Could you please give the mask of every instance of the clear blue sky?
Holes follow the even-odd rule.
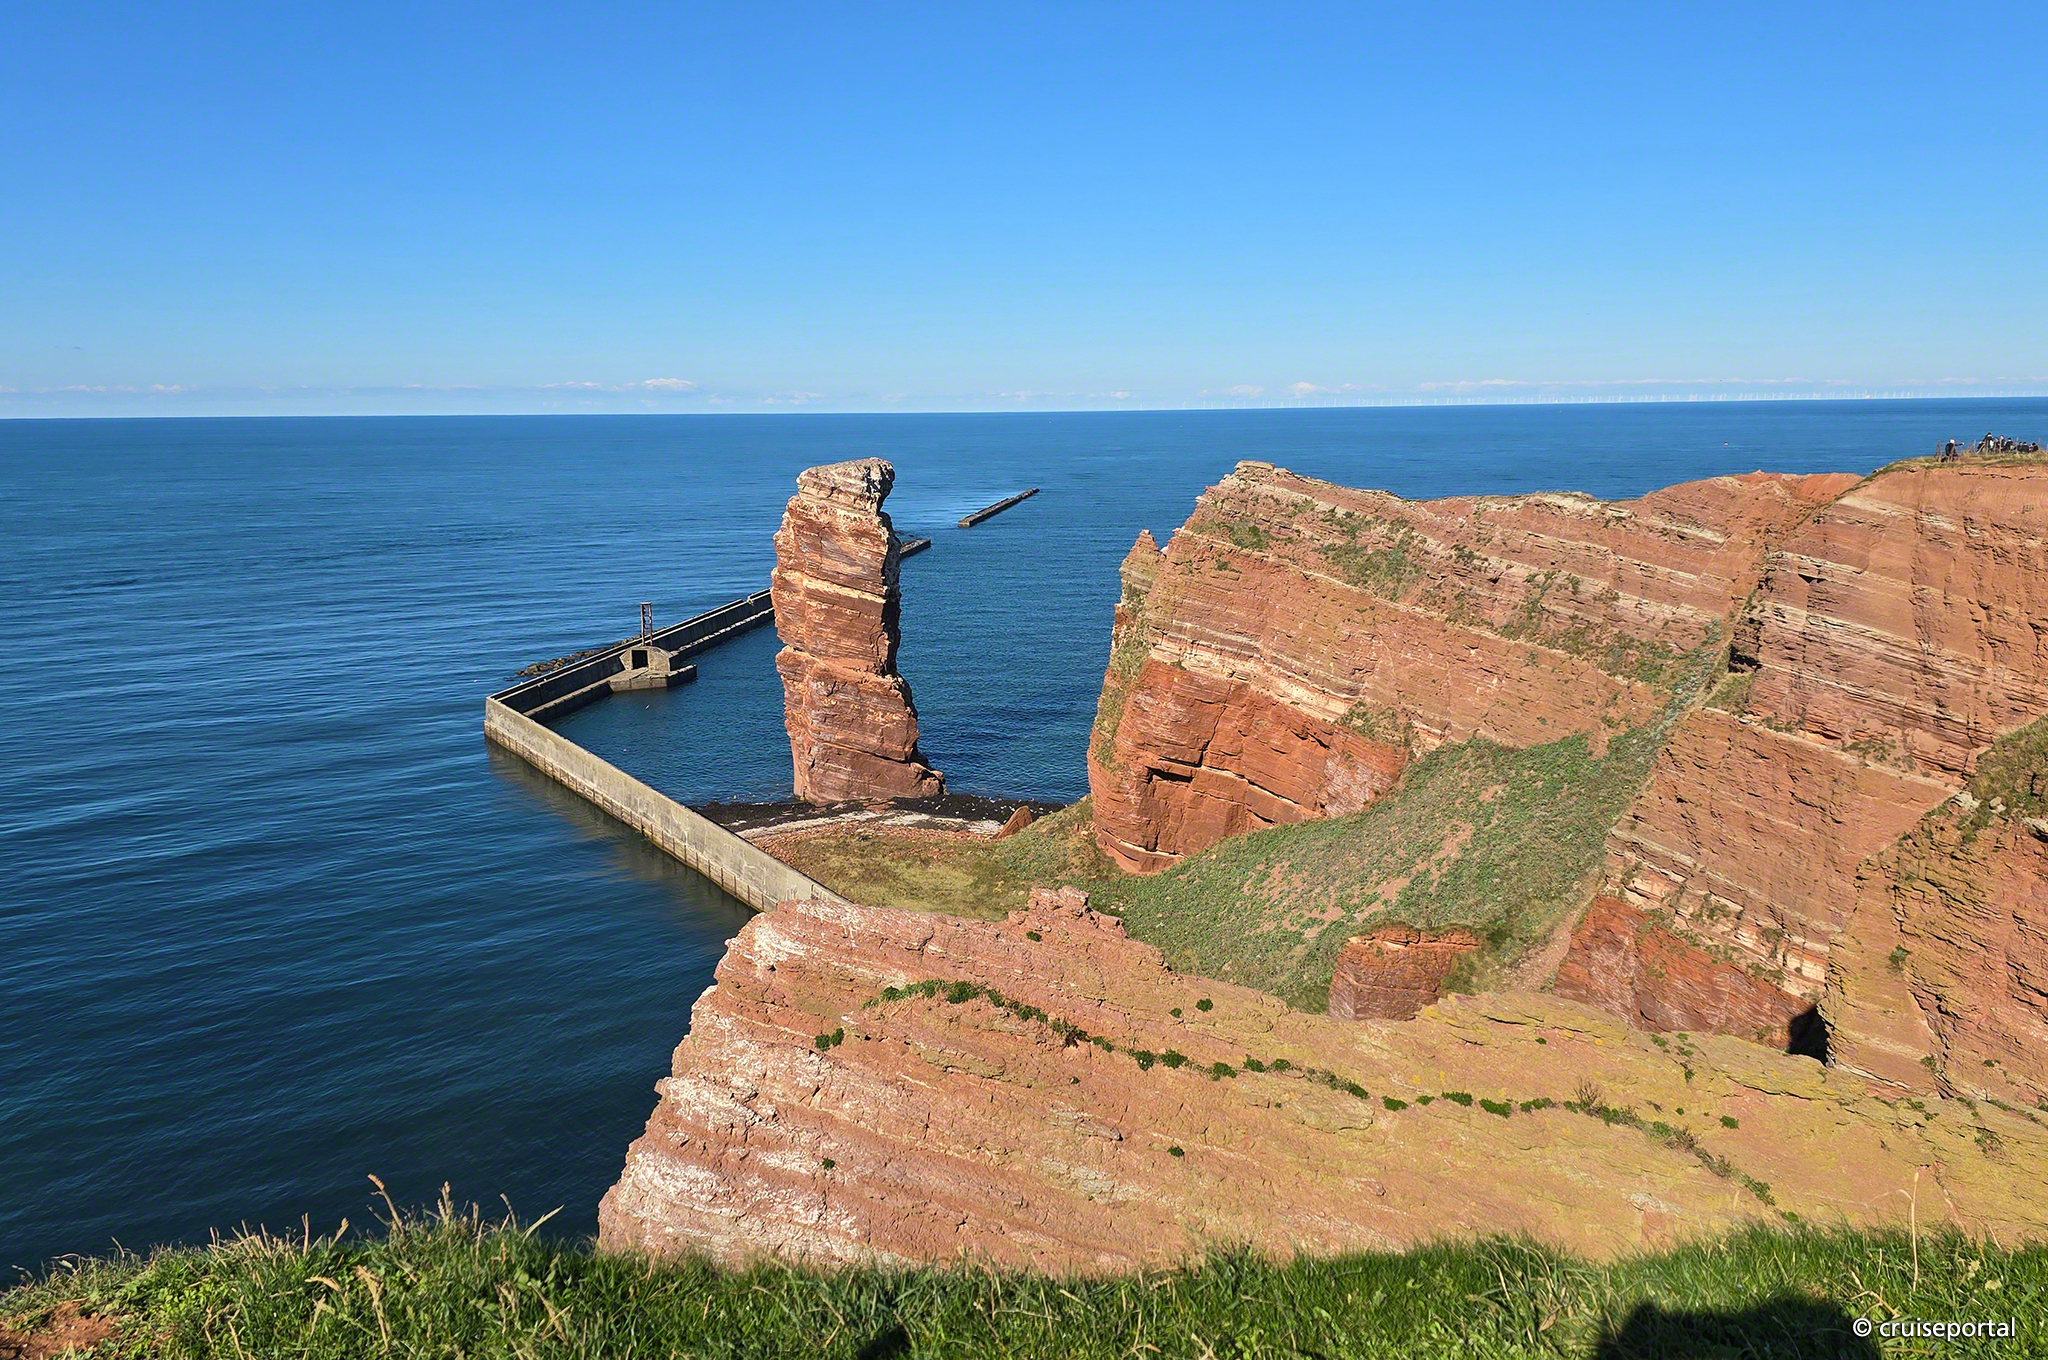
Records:
[[[0,414],[488,410],[990,409],[1683,395],[2048,392],[2048,4],[2003,6],[818,6],[14,5],[0,9]]]

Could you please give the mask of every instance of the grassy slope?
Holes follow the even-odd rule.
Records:
[[[1300,1009],[1323,1010],[1338,949],[1370,919],[1473,928],[1490,946],[1459,983],[1477,985],[1546,936],[1580,900],[1600,862],[1606,834],[1647,778],[1669,728],[1710,675],[1685,683],[1660,722],[1614,737],[1598,759],[1585,735],[1518,751],[1480,740],[1440,748],[1409,768],[1396,792],[1349,817],[1276,828],[1230,839],[1154,877],[1123,874],[1090,844],[1085,801],[1002,842],[906,842],[878,833],[833,833],[779,848],[799,870],[860,902],[992,917],[1020,906],[1030,885],[1072,883],[1090,890],[1095,906],[1122,914],[1131,935],[1159,946],[1175,970],[1234,981],[1270,992]]]
[[[636,1257],[605,1257],[444,1211],[372,1240],[246,1238],[215,1247],[79,1264],[0,1296],[0,1321],[26,1328],[67,1298],[122,1321],[121,1354],[173,1357],[535,1356],[818,1357],[1283,1357],[1734,1356],[1877,1356],[1847,1330],[1857,1316],[2020,1320],[2022,1340],[1947,1343],[1941,1355],[2040,1354],[2039,1318],[2048,1317],[2048,1249],[2007,1250],[1953,1236],[1762,1230],[1599,1266],[1526,1244],[1496,1241],[1281,1263],[1227,1253],[1182,1270],[1086,1280],[956,1269],[806,1271],[776,1264],[729,1272],[698,1261],[657,1264]]]
[[[1651,728],[1615,738],[1603,759],[1593,759],[1584,736],[1518,751],[1477,740],[1431,753],[1408,771],[1398,793],[1352,816],[1273,829],[1232,839],[1156,877],[1110,884],[1104,898],[1122,913],[1131,934],[1161,947],[1177,970],[1228,979],[1273,993],[1299,1009],[1324,1010],[1337,952],[1371,918],[1427,926],[1465,925],[1487,938],[1492,966],[1512,959],[1546,935],[1582,897],[1582,886],[1600,862],[1605,836],[1649,774],[1662,733]]]

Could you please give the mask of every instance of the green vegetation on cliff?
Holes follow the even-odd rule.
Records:
[[[1119,871],[1092,843],[1086,800],[1000,842],[910,841],[853,831],[815,835],[773,848],[800,871],[862,903],[992,917],[1020,908],[1031,885],[1073,884],[1090,892],[1093,906],[1122,915],[1130,935],[1159,946],[1174,969],[1262,988],[1301,1009],[1324,1010],[1338,950],[1370,921],[1387,920],[1427,927],[1462,926],[1483,935],[1488,947],[1460,981],[1477,986],[1546,937],[1580,901],[1600,862],[1606,834],[1646,779],[1666,731],[1663,723],[1615,736],[1597,758],[1586,735],[1517,751],[1481,739],[1440,748],[1410,766],[1396,792],[1351,816],[1284,826],[1232,838],[1153,877]]]
[[[1323,1010],[1339,949],[1372,920],[1387,920],[1425,927],[1462,926],[1483,935],[1488,947],[1481,971],[1511,962],[1544,937],[1582,900],[1586,883],[1599,866],[1606,834],[1647,777],[1663,736],[1655,728],[1619,735],[1597,759],[1585,735],[1517,751],[1481,739],[1440,748],[1410,767],[1396,793],[1351,816],[1284,826],[1233,838],[1154,877],[1092,884],[1099,904],[1121,913],[1131,935],[1160,946],[1175,970],[1236,981],[1274,994],[1299,1009]]]
[[[0,1296],[0,1354],[49,1354],[23,1345],[51,1320],[102,1317],[114,1325],[98,1354],[175,1358],[427,1356],[442,1357],[818,1357],[871,1360],[887,1357],[1453,1357],[1726,1355],[1875,1357],[1891,1348],[1854,1337],[1855,1319],[2008,1320],[2033,1329],[2048,1312],[2048,1251],[1902,1233],[1759,1230],[1608,1264],[1591,1264],[1522,1242],[1497,1240],[1277,1263],[1239,1252],[1214,1254],[1184,1269],[1088,1279],[1036,1276],[974,1268],[804,1270],[770,1263],[735,1272],[695,1260],[667,1263],[597,1254],[445,1209],[370,1239],[248,1236],[213,1247],[74,1264]],[[2017,1341],[1949,1342],[1942,1355],[2028,1354],[2041,1337],[2026,1331]],[[111,1330],[71,1323],[80,1340]]]

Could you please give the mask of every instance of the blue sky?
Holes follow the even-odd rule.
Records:
[[[94,6],[18,3],[0,12],[0,415],[338,411],[1018,409],[1688,396],[2038,393],[2048,390],[2048,6],[1035,6]]]

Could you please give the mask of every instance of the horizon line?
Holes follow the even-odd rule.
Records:
[[[1636,394],[1513,397],[1501,395],[1349,401],[1264,401],[1244,399],[1168,405],[961,407],[907,409],[897,406],[834,410],[778,404],[754,409],[582,409],[378,411],[233,411],[208,413],[114,411],[57,415],[5,410],[10,393],[0,393],[0,421],[378,419],[737,417],[961,416],[1194,414],[1232,412],[1302,412],[1380,409],[1431,409],[1484,407],[1712,404],[1799,404],[1877,402],[1978,402],[2048,400],[2048,390],[1975,393],[1879,392],[1848,393]],[[138,392],[133,394],[149,401],[153,394]],[[367,391],[418,390],[384,388]]]

